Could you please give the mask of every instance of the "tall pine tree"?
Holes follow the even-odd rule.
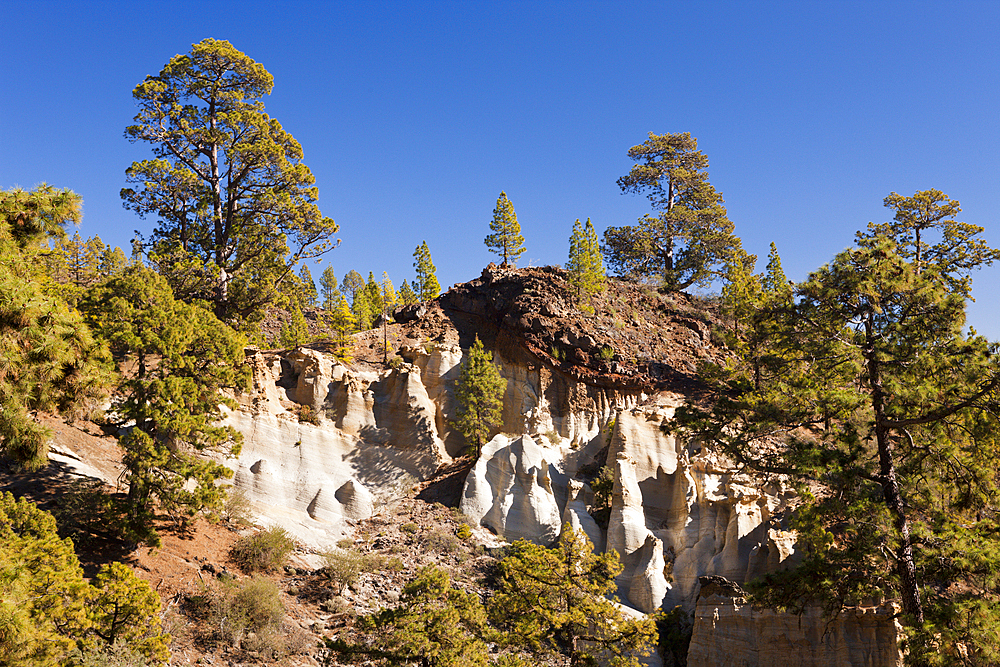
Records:
[[[436,276],[436,269],[433,263],[428,245],[424,240],[414,251],[414,267],[416,271],[415,290],[418,300],[423,301],[434,299],[439,295],[441,288]]]
[[[493,233],[487,236],[484,241],[489,249],[503,258],[503,265],[516,265],[518,257],[525,252],[524,239],[512,204],[505,193],[501,191],[496,207],[493,212],[493,218],[490,224],[490,229]]]
[[[585,299],[602,291],[604,286],[605,274],[597,235],[591,222],[588,218],[585,226],[581,225],[579,218],[575,221],[570,239],[569,257],[567,263],[566,268],[569,273],[569,281],[576,291],[578,301],[583,305]],[[592,308],[587,306],[591,312]]]
[[[654,621],[647,617],[637,619],[622,612],[608,597],[615,589],[615,578],[623,569],[615,550],[600,555],[593,553],[593,547],[583,531],[575,531],[566,523],[559,539],[551,549],[520,539],[510,547],[509,555],[500,563],[499,591],[490,601],[489,609],[492,620],[505,630],[508,641],[516,650],[529,650],[538,660],[538,664],[549,664],[554,655],[565,659],[567,665],[608,665],[614,667],[640,667],[639,657],[647,655],[656,634]]]
[[[623,192],[645,193],[658,215],[646,215],[634,226],[610,227],[604,233],[604,246],[608,263],[618,274],[644,278],[658,278],[670,289],[682,290],[691,286],[706,285],[716,276],[738,243],[721,197],[708,180],[708,159],[697,147],[697,140],[688,133],[658,135],[650,133],[647,141],[628,150],[629,157],[638,163],[618,183]]]
[[[454,424],[478,457],[482,448],[493,432],[501,423],[503,399],[507,384],[494,363],[492,353],[486,350],[477,336],[474,344],[469,350],[462,364],[459,377],[455,389],[455,396],[458,403],[457,419]]]
[[[965,328],[965,301],[971,294],[971,271],[1000,259],[1000,253],[978,237],[983,228],[953,220],[959,205],[938,191],[925,191],[908,198],[887,198],[898,219],[858,233],[856,243],[795,288],[795,300],[777,294],[760,316],[769,321],[770,349],[755,361],[762,371],[756,379],[739,367],[725,373],[712,411],[690,407],[678,412],[679,421],[705,442],[714,442],[748,470],[788,475],[799,484],[804,500],[793,521],[805,559],[797,569],[769,577],[757,590],[763,603],[796,606],[819,599],[835,609],[854,600],[876,597],[899,598],[910,636],[908,661],[927,665],[942,655],[1000,655],[1000,538],[996,516],[1000,501],[995,462],[1000,456],[1000,371],[996,346]],[[920,221],[906,219],[911,208],[921,208],[939,227],[933,243]],[[784,280],[774,260],[768,288]]]
[[[339,295],[336,307],[328,311],[328,323],[334,331],[336,345],[334,353],[337,358],[343,362],[349,362],[352,357],[352,347],[350,341],[350,335],[355,329],[356,323],[354,315],[351,310],[344,295]]]
[[[301,284],[301,297],[300,299],[302,307],[316,307],[317,293],[316,286],[310,271],[307,265],[303,264],[298,274],[298,277]]]
[[[353,308],[358,292],[364,288],[365,284],[363,276],[358,272],[354,270],[350,270],[345,276],[341,285],[341,290],[348,299]]]
[[[46,464],[50,432],[35,420],[32,413],[47,411],[71,415],[77,413],[103,394],[110,381],[106,348],[96,341],[78,312],[57,295],[49,293],[42,256],[48,253],[48,243],[65,237],[63,225],[80,220],[80,198],[69,190],[59,190],[43,185],[33,191],[0,191],[0,453],[22,466],[33,469]]]
[[[332,266],[327,266],[321,275],[320,282],[320,296],[323,309],[328,311],[332,310],[339,305],[340,292],[337,279]]]
[[[399,302],[403,305],[408,305],[416,303],[420,300],[414,288],[416,284],[415,280],[412,285],[405,281],[403,281],[398,293]]]
[[[146,267],[135,265],[91,291],[81,304],[81,309],[118,358],[129,359],[130,371],[121,377],[117,390],[121,398],[108,413],[108,420],[120,428],[128,495],[127,534],[134,540],[154,544],[160,543],[152,523],[156,507],[182,522],[204,509],[219,510],[225,497],[225,488],[216,482],[231,476],[233,472],[206,454],[237,455],[242,438],[232,427],[219,425],[223,414],[220,405],[234,405],[219,390],[244,388],[248,382],[243,339],[203,307],[176,301],[165,279]]]

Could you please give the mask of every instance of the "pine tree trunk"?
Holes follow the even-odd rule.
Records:
[[[875,433],[879,456],[879,478],[882,485],[885,502],[891,513],[898,533],[899,545],[896,551],[896,569],[900,582],[900,592],[904,613],[909,616],[909,623],[915,626],[921,626],[924,619],[912,548],[909,525],[895,470],[893,448],[885,412],[885,395],[882,383],[880,361],[876,348],[872,321],[873,315],[869,314],[865,320],[866,346],[864,353],[871,390],[871,399],[875,422]]]

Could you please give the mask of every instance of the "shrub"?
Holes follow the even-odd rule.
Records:
[[[324,572],[328,579],[334,584],[337,596],[341,594],[345,588],[354,584],[361,573],[366,572],[373,572],[384,569],[389,569],[397,572],[403,569],[402,561],[398,558],[387,559],[381,555],[372,553],[367,554],[345,549],[340,549],[323,554],[324,562]]]
[[[243,490],[234,487],[230,487],[229,492],[223,506],[223,510],[222,514],[224,519],[229,522],[238,525],[244,525],[249,524],[252,516],[252,506],[249,498]]]
[[[309,423],[318,426],[320,423],[319,415],[308,405],[304,404],[300,406],[298,416],[299,421]]]
[[[461,548],[461,543],[457,537],[453,534],[440,529],[434,529],[426,534],[422,540],[424,547],[429,550],[437,551],[441,553],[453,553],[457,551]]]
[[[333,585],[336,595],[341,595],[345,588],[353,585],[367,565],[365,555],[355,551],[339,549],[336,551],[323,554],[324,564],[324,573]]]
[[[220,638],[234,645],[239,644],[244,635],[251,632],[258,635],[279,632],[284,615],[284,609],[276,584],[262,577],[254,577],[237,582],[228,582],[221,587],[213,598],[210,619],[210,625]]]
[[[609,361],[612,360],[615,354],[613,347],[607,345],[603,345],[600,349],[598,354],[599,358],[605,361]]]
[[[658,633],[658,647],[663,664],[667,667],[684,667],[687,663],[687,655],[693,633],[693,626],[691,618],[679,605],[669,612],[659,611],[654,615]]]
[[[242,570],[247,573],[255,572],[260,570],[271,571],[283,565],[286,559],[295,546],[294,542],[283,528],[274,526],[249,535],[239,538],[230,549],[229,554],[231,560]]]
[[[610,512],[614,482],[614,470],[607,466],[603,466],[594,480],[589,483],[594,493],[594,498],[591,510],[591,514],[599,526],[606,528],[610,519]]]
[[[458,528],[456,532],[457,537],[464,541],[469,539],[472,535],[472,530],[468,524],[462,523]]]
[[[325,612],[336,615],[346,614],[344,615],[354,616],[356,613],[352,605],[341,597],[334,596],[320,603],[320,608]]]
[[[546,437],[553,446],[557,446],[560,442],[561,439],[558,433],[554,430],[550,430],[545,433]]]
[[[414,534],[418,531],[418,527],[416,523],[410,522],[401,525],[400,530],[406,533]]]

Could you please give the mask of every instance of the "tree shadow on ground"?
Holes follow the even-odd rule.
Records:
[[[70,500],[83,482],[94,480],[79,473],[63,462],[51,460],[40,470],[29,472],[21,470],[9,462],[0,460],[0,492],[10,492],[13,496],[31,501],[39,507],[55,516],[60,536],[71,538],[78,558],[84,570],[84,576],[90,578],[95,576],[102,565],[112,562],[128,560],[135,547],[117,537],[113,532],[113,526],[105,526],[107,531],[88,526],[88,517],[75,516]],[[104,491],[111,499],[120,499],[121,494],[116,494],[110,487],[104,486]]]

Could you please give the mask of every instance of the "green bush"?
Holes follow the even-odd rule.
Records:
[[[229,552],[230,559],[242,570],[247,573],[259,571],[272,571],[283,565],[288,556],[295,547],[294,542],[284,529],[274,526],[240,538],[234,543]]]
[[[320,422],[318,413],[314,412],[311,406],[304,404],[300,406],[298,417],[299,421],[309,423],[318,426]]]
[[[210,625],[218,637],[234,645],[238,645],[246,634],[251,633],[258,635],[279,634],[285,613],[277,585],[261,576],[236,582],[226,582],[214,595],[211,604]]]
[[[691,618],[679,605],[669,612],[659,610],[653,617],[657,627],[658,635],[658,647],[661,658],[665,667],[684,667],[687,663],[687,655],[693,633],[693,624]]]
[[[418,530],[417,524],[412,522],[408,522],[400,526],[400,530],[406,533],[415,534]]]
[[[250,523],[252,515],[252,506],[249,498],[243,490],[231,486],[223,506],[222,517],[229,522],[238,525],[245,525]]]
[[[463,523],[458,528],[456,532],[457,537],[464,541],[469,539],[472,535],[472,529],[467,524]]]
[[[324,573],[333,585],[336,595],[341,595],[345,588],[353,585],[367,565],[365,555],[353,550],[338,549],[337,551],[330,552],[323,554],[324,564]]]
[[[357,580],[359,575],[364,572],[373,572],[384,569],[388,569],[397,572],[403,569],[402,561],[398,558],[387,559],[381,555],[372,553],[367,554],[347,549],[339,549],[335,551],[323,554],[325,565],[323,569],[324,573],[334,586],[336,595],[340,595],[346,587],[352,586]]]

